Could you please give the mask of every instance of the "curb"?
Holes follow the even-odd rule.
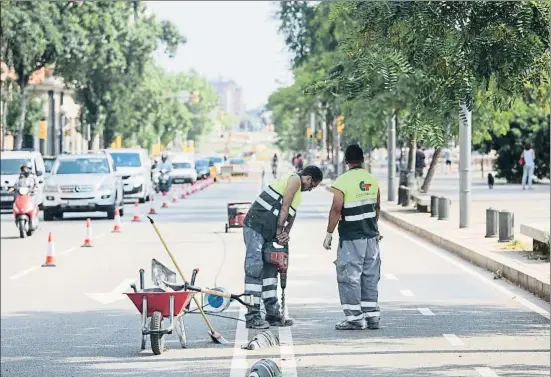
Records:
[[[516,269],[510,266],[497,261],[487,256],[449,240],[410,223],[391,214],[382,209],[380,214],[381,218],[429,242],[434,245],[446,250],[477,266],[481,267],[491,272],[500,270],[504,278],[525,290],[550,303],[550,286],[549,284]]]

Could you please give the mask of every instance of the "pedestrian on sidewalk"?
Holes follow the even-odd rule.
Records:
[[[297,210],[301,202],[302,192],[311,190],[319,185],[323,178],[321,170],[315,166],[308,166],[300,173],[290,173],[280,177],[262,191],[249,210],[244,222],[243,233],[246,248],[245,265],[245,294],[254,296],[254,308],[249,307],[246,316],[246,327],[256,329],[266,329],[271,326],[288,326],[293,324],[292,320],[288,319],[283,323],[277,296],[278,274],[277,266],[265,261],[264,255],[265,247],[269,246],[275,239],[279,245],[286,245],[289,240],[289,234],[294,222]],[[261,298],[266,310],[266,320],[262,319],[260,308]]]
[[[527,143],[520,157],[520,163],[523,167],[522,186],[523,190],[526,190],[525,186],[527,183],[530,190],[532,187],[532,181],[534,172],[535,164],[535,152],[532,148],[531,143]]]
[[[332,234],[338,222],[339,244],[335,263],[340,300],[346,319],[335,326],[336,330],[373,329],[379,329],[380,311],[378,304],[378,283],[380,279],[380,269],[381,263],[379,245],[378,221],[380,208],[380,192],[378,179],[362,167],[364,160],[363,150],[355,144],[347,147],[345,154],[345,162],[349,170],[337,178],[332,186],[334,193],[333,203],[329,215],[326,237],[323,244],[325,249],[331,250]]]

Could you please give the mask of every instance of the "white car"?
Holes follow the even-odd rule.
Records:
[[[52,168],[51,174],[46,180],[44,190],[44,221],[50,221],[57,217],[62,218],[64,212],[107,212],[108,219],[115,219],[115,209],[119,209],[120,216],[123,216],[123,195],[122,180],[116,173],[116,169],[109,154],[101,153],[66,155],[59,155]]]
[[[0,159],[0,208],[12,210],[15,194],[8,191],[13,187],[21,172],[21,166],[31,161],[32,167],[32,173],[36,176],[38,188],[33,192],[34,201],[41,208],[43,204],[43,192],[45,176],[46,172],[42,155],[36,151],[2,151]]]
[[[118,149],[110,148],[105,151],[110,154],[117,170],[117,174],[122,178],[124,194],[125,199],[139,200],[140,204],[150,200],[154,190],[151,178],[151,163],[146,150],[141,148],[126,148]]]
[[[176,160],[171,162],[172,166],[172,170],[171,175],[172,179],[172,183],[190,183],[194,184],[197,180],[197,172],[194,165],[193,161],[181,160]]]
[[[234,158],[230,158],[229,163],[232,167],[232,175],[239,175],[248,176],[249,172],[249,168],[247,162],[241,157],[232,157]]]

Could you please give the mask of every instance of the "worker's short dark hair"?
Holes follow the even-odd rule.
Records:
[[[363,151],[359,145],[357,144],[352,144],[347,147],[345,153],[345,158],[346,162],[351,163],[362,163],[364,162],[364,158]]]
[[[302,171],[300,175],[303,176],[310,176],[314,182],[321,182],[323,179],[323,173],[319,167],[312,165],[308,166],[306,166]]]

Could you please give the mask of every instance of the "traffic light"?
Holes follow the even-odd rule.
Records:
[[[339,134],[343,132],[344,128],[344,117],[345,116],[341,115],[337,117],[337,131]]]

